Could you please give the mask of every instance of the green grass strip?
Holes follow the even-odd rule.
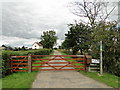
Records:
[[[24,72],[19,73],[21,72],[17,73],[15,73],[11,75],[7,76],[4,78],[2,78],[2,88],[31,88],[32,87],[32,83],[34,80],[37,74],[37,72],[30,72],[32,73]]]

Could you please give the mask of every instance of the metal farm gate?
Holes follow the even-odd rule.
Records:
[[[86,71],[86,57],[83,55],[29,55],[27,56],[11,56],[10,60],[11,62],[10,61],[11,65],[10,63],[11,67],[10,65],[12,71],[15,72],[22,72],[20,71],[25,72],[40,71],[49,71],[51,70],[56,71],[71,70],[77,70],[75,71],[81,70]]]

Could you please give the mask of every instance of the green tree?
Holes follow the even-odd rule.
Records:
[[[21,50],[26,50],[25,46],[22,46]],[[18,49],[18,48],[17,47],[17,49]]]
[[[43,32],[43,35],[41,35],[41,42],[44,48],[53,48],[53,47],[56,43],[57,39],[56,32],[52,30],[50,31]]]
[[[73,49],[73,54],[76,54],[80,49],[82,55],[84,50],[85,51],[89,49],[90,45],[89,41],[91,40],[91,35],[90,37],[91,31],[91,30],[89,26],[82,23],[78,23],[80,24],[70,24],[69,26],[70,32],[69,30],[67,34],[65,34],[66,38],[65,42],[62,44],[68,45],[65,47],[69,47]]]
[[[12,50],[14,49],[10,46],[7,46],[7,50]]]
[[[68,50],[74,46],[74,42],[70,39],[67,38],[69,37],[66,37],[62,44],[62,48]]]
[[[120,69],[119,65],[120,63],[120,56],[119,58],[120,50],[120,28],[116,28],[116,23],[110,22],[105,23],[102,22],[98,24],[98,27],[96,27],[97,31],[96,29],[92,35],[93,35],[93,40],[91,50],[92,48],[91,54],[93,57],[94,58],[99,58],[99,54],[100,52],[99,47],[99,43],[98,43],[101,39],[103,42],[103,63],[104,71],[117,75],[119,75],[120,73],[118,70]]]

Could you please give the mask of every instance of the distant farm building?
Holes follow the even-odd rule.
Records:
[[[36,42],[32,45],[32,49],[42,49],[43,47],[43,46],[40,42]]]
[[[5,50],[5,47],[0,46],[0,50]]]

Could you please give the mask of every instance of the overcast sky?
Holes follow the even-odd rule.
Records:
[[[0,22],[0,28],[2,31],[1,33],[0,31],[1,36],[0,37],[2,36],[2,40],[0,40],[0,45],[5,44],[5,45],[16,46],[27,46],[31,47],[32,44],[37,41],[40,41],[40,37],[43,32],[44,31],[51,30],[55,30],[57,34],[58,38],[57,44],[60,45],[63,40],[64,40],[65,36],[64,34],[69,30],[67,26],[67,24],[74,23],[74,20],[78,20],[81,18],[72,14],[69,7],[68,7],[70,2],[75,1],[73,0],[2,0],[5,2],[0,3],[1,10],[0,11],[0,16],[3,16],[0,18],[2,22]]]

